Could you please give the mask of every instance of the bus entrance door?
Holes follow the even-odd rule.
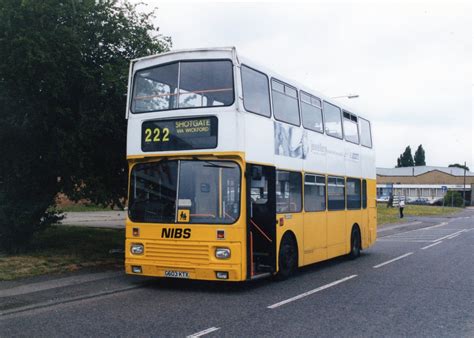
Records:
[[[248,275],[250,279],[270,274],[276,271],[276,213],[275,190],[275,178],[276,172],[274,167],[248,164],[247,169],[247,231]]]

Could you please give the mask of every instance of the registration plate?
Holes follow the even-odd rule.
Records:
[[[164,277],[177,278],[189,278],[189,273],[184,271],[166,270],[164,274],[166,276]]]

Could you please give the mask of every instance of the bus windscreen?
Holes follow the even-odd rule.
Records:
[[[195,223],[218,224],[232,224],[239,218],[240,210],[240,182],[241,178],[240,167],[235,163],[230,161],[172,160],[163,160],[159,162],[138,163],[134,166],[131,173],[129,212],[130,219],[135,222],[158,223]],[[186,215],[182,219],[177,215]]]

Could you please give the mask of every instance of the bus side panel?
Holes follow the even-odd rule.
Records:
[[[343,255],[346,253],[346,210],[342,210],[338,211],[327,211],[327,234],[328,258],[331,258]]]
[[[368,207],[366,208],[361,210],[361,223],[359,224],[361,229],[362,239],[362,249],[364,249],[370,246],[372,235],[370,231],[369,222],[369,209]]]
[[[367,246],[371,246],[375,243],[377,236],[377,216],[376,193],[376,179],[372,180],[367,180],[367,193],[368,205],[369,219],[368,217],[369,222],[368,226],[370,235],[370,241]]]
[[[305,265],[321,261],[327,259],[327,236],[326,215],[326,211],[319,211],[315,212],[303,212],[304,218],[304,257],[303,264]]]

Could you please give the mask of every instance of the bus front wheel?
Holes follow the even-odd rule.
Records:
[[[291,235],[287,234],[283,237],[280,245],[279,256],[279,270],[276,276],[278,280],[284,280],[288,278],[297,268],[298,264],[298,258],[297,247],[295,241]]]
[[[359,257],[360,256],[361,248],[361,240],[360,231],[358,227],[354,226],[352,230],[351,237],[351,250],[348,256],[349,256],[350,259],[355,259]]]

